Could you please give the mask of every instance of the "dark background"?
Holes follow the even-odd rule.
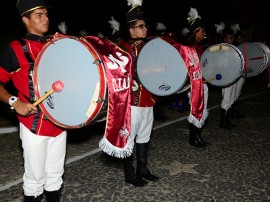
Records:
[[[150,34],[154,34],[156,23],[161,22],[166,25],[167,29],[179,35],[182,29],[187,26],[187,19],[190,7],[196,8],[204,23],[207,29],[207,33],[210,37],[216,34],[214,25],[224,21],[227,27],[238,22],[246,37],[246,41],[258,41],[265,42],[269,40],[269,19],[267,15],[268,9],[264,1],[254,1],[250,2],[242,0],[226,0],[228,1],[208,0],[203,1],[197,0],[168,0],[164,1],[150,0],[143,0],[143,6],[144,12],[148,20],[150,27]],[[67,34],[72,35],[79,35],[79,30],[85,30],[88,35],[97,35],[100,31],[104,36],[109,36],[112,30],[108,22],[112,16],[121,23],[121,28],[125,26],[125,21],[124,17],[126,13],[131,7],[127,5],[127,0],[84,1],[58,0],[46,0],[47,4],[54,6],[50,11],[50,33],[52,34],[58,31],[57,25],[64,21],[67,25]],[[16,8],[17,0],[1,0],[0,7],[0,23],[1,25],[0,34],[2,41],[7,37],[9,40],[13,35],[17,35],[24,32],[19,14]]]

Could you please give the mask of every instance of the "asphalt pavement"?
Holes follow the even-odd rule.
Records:
[[[155,202],[160,201],[164,202],[201,201],[207,202],[232,201],[270,202],[270,92],[267,88],[265,73],[256,77],[246,79],[240,99],[240,110],[247,116],[243,119],[231,119],[237,126],[230,131],[219,128],[221,91],[220,87],[209,86],[209,116],[203,131],[203,138],[211,144],[205,148],[196,148],[188,144],[188,125],[186,119],[189,113],[189,108],[185,111],[174,110],[164,106],[165,114],[168,118],[165,122],[155,121],[151,141],[148,161],[150,170],[161,178],[158,182],[150,182],[144,187],[135,187],[124,182],[124,177],[122,165],[119,159],[108,156],[99,150],[98,144],[104,134],[105,122],[93,124],[77,129],[68,130],[67,152],[62,195],[62,202],[113,202],[117,201],[122,202],[140,202],[144,201]],[[21,143],[17,131],[0,134],[0,201],[7,202],[13,202],[22,201],[23,192],[22,187],[23,161]],[[17,127],[12,112],[1,112],[0,119],[0,128],[11,127]]]

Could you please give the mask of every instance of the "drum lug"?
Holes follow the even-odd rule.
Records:
[[[102,102],[106,103],[107,101],[108,100],[101,98],[97,98],[99,99],[95,102],[97,103],[101,103]]]
[[[101,61],[96,59],[96,60],[92,63],[97,65],[101,64]]]

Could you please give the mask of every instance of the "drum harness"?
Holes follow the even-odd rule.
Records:
[[[132,57],[132,59],[134,63],[134,67],[135,77],[134,75],[133,79],[137,84],[141,85],[138,79],[137,72],[137,60],[136,49],[134,41],[131,45]],[[133,103],[137,106],[139,103],[139,95],[138,90],[136,90],[137,92],[135,94],[135,100],[134,102],[136,103]]]
[[[26,39],[22,39],[22,38],[18,40],[21,43],[24,54],[30,66],[29,67],[28,75],[29,81],[29,90],[30,94],[29,97],[26,97],[23,93],[23,95],[28,101],[29,102],[33,104],[35,100],[34,89],[33,85],[33,81],[32,74],[34,66],[34,62],[29,53],[26,42]],[[34,118],[31,129],[31,132],[35,133],[38,125],[38,122],[40,114],[40,109],[38,106],[38,110],[37,113],[34,114]]]

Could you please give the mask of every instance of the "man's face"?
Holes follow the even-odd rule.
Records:
[[[196,41],[200,42],[205,39],[203,38],[207,35],[206,34],[205,28],[202,27],[200,28],[199,29],[195,34],[195,37]]]
[[[232,35],[227,35],[224,39],[225,44],[226,43],[233,44],[234,40],[234,36]]]
[[[43,36],[49,29],[49,23],[48,12],[46,8],[39,8],[41,9],[37,9],[32,12],[29,18],[25,17],[23,17],[23,22],[24,22],[28,32],[36,35]]]
[[[136,26],[134,26],[128,30],[130,30],[131,39],[132,38],[146,38],[147,36],[147,26],[144,20],[138,20],[135,25]]]
[[[244,42],[244,38],[240,36],[235,38],[235,42],[236,44],[240,44]]]

